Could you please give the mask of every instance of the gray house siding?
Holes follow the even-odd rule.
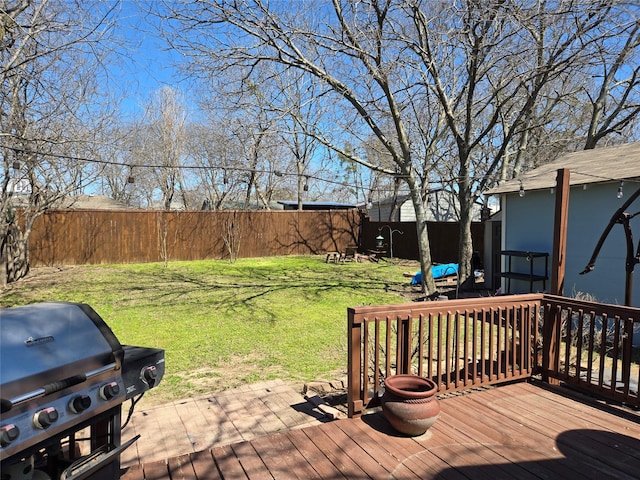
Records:
[[[564,295],[571,296],[590,294],[596,301],[618,304],[624,303],[625,281],[626,241],[622,225],[615,225],[604,244],[596,261],[595,270],[585,275],[580,275],[589,261],[598,240],[613,214],[626,200],[616,198],[618,182],[590,184],[584,190],[582,186],[575,186],[570,189]],[[526,192],[525,197],[520,197],[517,192],[502,195],[503,236],[502,243],[504,250],[518,250],[548,252],[550,269],[553,241],[555,194],[551,194],[549,189]],[[511,292],[529,291],[529,284],[524,281],[511,280]],[[526,259],[512,260],[512,269],[529,272]],[[640,306],[640,282],[635,282],[633,293],[633,306]],[[640,221],[631,222],[636,243],[640,233]],[[502,258],[502,267],[505,272],[507,258]],[[536,282],[534,291],[542,289],[542,285]],[[545,287],[549,291],[550,283],[549,279]],[[628,192],[637,187],[631,184]],[[503,278],[502,289],[507,287]]]
[[[384,199],[378,202],[373,202],[368,209],[369,217],[374,221],[412,222],[416,221],[414,206],[411,200],[406,194],[397,199],[398,206],[392,217],[393,198]],[[427,210],[427,221],[446,222],[457,222],[459,218],[457,198],[449,192],[443,191],[437,191],[429,194],[429,200],[426,206]],[[481,205],[474,205],[472,211],[472,221],[480,221],[481,213]]]

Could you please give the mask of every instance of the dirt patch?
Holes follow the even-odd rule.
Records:
[[[58,296],[64,285],[72,285],[77,281],[84,281],[89,272],[96,267],[90,266],[65,266],[63,267],[38,267],[30,269],[28,276],[16,282],[8,284],[4,288],[0,288],[0,300],[5,297],[16,296],[10,303],[12,304],[25,304],[44,299],[48,299],[55,300]]]
[[[39,284],[43,283],[47,284],[53,281],[59,282],[61,279],[65,281],[71,281],[81,275],[89,269],[94,268],[91,266],[71,266],[45,267],[38,267],[30,269],[29,274],[26,278],[20,280],[19,283],[24,284],[29,284],[34,283]]]

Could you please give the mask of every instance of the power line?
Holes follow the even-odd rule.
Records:
[[[285,176],[296,177],[301,176],[297,173],[283,172],[276,169],[254,169],[246,167],[232,166],[222,166],[188,165],[134,164],[118,161],[95,159],[64,154],[60,154],[45,152],[40,152],[14,147],[3,146],[17,152],[47,156],[59,159],[71,160],[80,162],[127,167],[133,170],[134,168],[147,169],[153,169],[172,168],[182,170],[215,170],[230,171],[250,173],[259,173],[273,175],[280,177]],[[305,178],[349,188],[356,189],[362,188],[361,185],[326,178],[311,174],[301,174]],[[377,188],[376,191],[388,191],[393,192],[393,189],[383,189]],[[396,175],[397,178],[405,178],[402,176]]]
[[[254,169],[246,167],[228,166],[183,165],[137,164],[131,164],[124,162],[89,158],[49,152],[41,152],[3,145],[2,147],[7,148],[20,153],[33,154],[88,163],[126,167],[130,168],[153,169],[172,168],[182,170],[216,170],[250,173],[260,173],[269,175],[299,177],[298,173],[283,172],[276,169]],[[387,188],[370,188],[360,185],[323,177],[311,174],[303,174],[304,178],[357,190],[396,193],[395,189],[391,187]],[[594,178],[604,181],[621,181],[634,183],[639,181],[632,178],[613,178],[574,171],[572,173]],[[459,177],[442,178],[437,181],[429,182],[443,185],[453,185],[464,177]],[[548,172],[528,176],[526,180],[548,175]],[[472,176],[467,178],[472,181],[484,180],[485,176]],[[402,175],[394,175],[395,178],[407,178]]]

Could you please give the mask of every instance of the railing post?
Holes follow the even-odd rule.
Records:
[[[625,397],[629,395],[630,382],[631,378],[632,349],[633,337],[633,320],[628,318],[624,322],[624,335],[622,341],[622,378]]]
[[[410,374],[411,353],[410,346],[411,342],[410,329],[410,315],[404,318],[398,317],[398,363],[396,367],[396,372],[400,374]]]
[[[570,193],[569,180],[570,174],[567,168],[557,170],[556,189],[556,195],[554,227],[554,234],[552,258],[552,269],[551,292],[554,295],[562,296],[564,291],[564,285],[566,262],[566,250],[567,238],[569,198]]]
[[[543,301],[544,314],[543,333],[542,331],[543,341],[543,345],[542,349],[543,353],[542,362],[542,380],[548,383],[556,385],[560,383],[558,379],[550,375],[550,372],[557,373],[558,369],[558,345],[556,332],[560,328],[561,316],[561,310],[558,305],[552,302],[547,302]]]
[[[347,394],[348,414],[349,418],[360,415],[363,409],[363,403],[361,395],[362,386],[361,383],[361,375],[367,375],[366,368],[363,374],[362,361],[362,349],[361,345],[362,339],[362,321],[356,321],[354,309],[348,308],[348,357],[347,386]]]

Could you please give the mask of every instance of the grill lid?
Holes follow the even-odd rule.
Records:
[[[0,388],[4,399],[19,395],[24,392],[75,376],[82,376],[92,371],[113,363],[116,370],[120,369],[123,356],[122,346],[111,330],[96,312],[87,304],[47,302],[0,310]]]

